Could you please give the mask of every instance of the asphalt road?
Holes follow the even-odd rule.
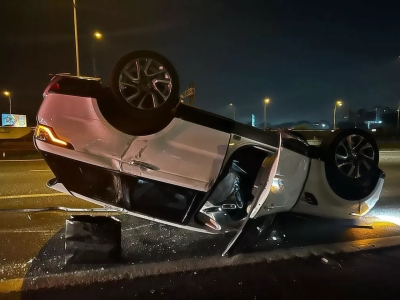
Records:
[[[172,282],[178,275],[168,275],[172,269],[181,274],[189,274],[192,281],[197,278],[206,286],[212,286],[213,282],[206,284],[207,276],[219,276],[219,271],[209,274],[210,270],[231,266],[241,269],[248,265],[244,273],[255,274],[249,271],[255,267],[249,263],[259,261],[265,262],[291,258],[342,252],[353,247],[360,248],[378,245],[381,238],[391,237],[390,245],[400,245],[400,152],[381,153],[381,167],[387,175],[381,200],[377,206],[369,215],[356,223],[347,221],[337,221],[293,215],[283,215],[278,218],[271,237],[257,244],[254,253],[239,259],[224,259],[219,256],[227,244],[230,237],[225,237],[194,233],[154,223],[128,216],[116,215],[122,222],[122,231],[123,261],[117,265],[65,265],[63,250],[65,221],[72,213],[60,212],[26,213],[0,212],[0,292],[24,290],[32,291],[37,288],[58,287],[62,290],[62,280],[75,284],[95,282],[101,278],[105,281],[122,280],[119,288],[136,286],[123,281],[122,273],[132,280],[145,280],[151,275],[163,276]],[[31,208],[61,206],[79,208],[97,207],[89,203],[67,196],[63,196],[47,188],[45,184],[53,175],[44,162],[39,160],[27,162],[18,161],[0,162],[0,209],[33,207]],[[153,280],[142,286],[155,286],[160,287],[160,283]],[[58,289],[47,297],[59,299]],[[335,257],[326,264],[335,266],[339,259]],[[149,296],[162,294],[148,289]],[[175,283],[171,291],[179,289]],[[295,262],[286,268],[296,267]],[[251,288],[253,284],[246,284],[246,288]],[[83,292],[78,288],[75,292]],[[104,286],[97,286],[99,290]]]
[[[269,262],[265,261],[254,264],[249,264],[226,268],[217,268],[186,272],[176,272],[155,277],[149,276],[132,280],[126,279],[73,286],[65,288],[54,288],[38,290],[30,290],[25,293],[8,295],[7,299],[64,299],[194,299],[319,299],[360,299],[364,300],[389,299],[397,300],[400,289],[398,288],[400,248],[387,248],[364,252],[350,253],[344,253],[330,257],[317,257],[313,256],[303,259],[293,259],[276,262]]]

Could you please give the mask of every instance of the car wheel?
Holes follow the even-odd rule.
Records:
[[[110,86],[113,98],[124,117],[131,119],[131,125],[135,133],[149,134],[163,129],[173,118],[174,114],[174,110],[180,102],[179,95],[179,81],[177,73],[174,67],[166,58],[155,52],[143,50],[128,53],[119,59],[115,65],[111,73]]]
[[[320,147],[321,151],[321,157],[325,163],[325,171],[328,182],[335,193],[339,196],[347,200],[359,200],[365,197],[371,193],[379,177],[380,171],[378,166],[379,162],[379,150],[375,140],[368,132],[355,128],[353,129],[344,129],[335,131],[322,142]]]

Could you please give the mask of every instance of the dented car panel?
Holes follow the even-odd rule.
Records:
[[[159,132],[149,136],[137,137],[131,144],[128,150],[122,158],[122,170],[130,174],[152,179],[160,178],[172,184],[181,185],[201,191],[208,191],[217,177],[221,169],[227,150],[230,138],[230,134],[179,119],[174,119],[167,127]],[[143,167],[145,163],[153,166],[149,168]]]
[[[94,156],[98,156],[99,161],[103,161],[109,159],[121,161],[122,157],[136,137],[124,134],[116,130],[111,126],[107,126],[98,106],[96,99],[88,97],[81,97],[49,93],[44,100],[37,115],[38,123],[49,127],[53,129],[61,139],[66,139],[73,145],[76,152],[82,153],[82,158],[86,155]],[[92,162],[96,164],[96,158]],[[57,148],[56,150],[63,151]]]

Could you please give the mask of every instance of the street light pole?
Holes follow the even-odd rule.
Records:
[[[76,62],[77,76],[80,76],[80,71],[79,58],[79,54],[78,37],[77,19],[76,4],[76,0],[73,0],[74,19],[74,23],[75,41],[75,46],[76,58]]]
[[[397,111],[398,112],[397,121],[397,132],[399,129],[399,118],[400,114],[399,116],[400,112],[400,104]]]
[[[3,94],[8,97],[9,101],[9,106],[10,114],[12,114],[12,102],[11,93],[8,91],[4,91]]]
[[[100,32],[96,31],[94,34],[94,38],[92,42],[93,58],[93,76],[96,77],[96,41],[102,39],[102,34]]]
[[[271,99],[266,98],[268,99],[264,99],[264,130],[266,130],[266,107],[270,100]]]
[[[335,102],[334,111],[334,117],[333,115],[334,121],[334,130],[336,130],[336,110],[338,105],[339,107],[342,106],[342,101],[337,101]]]
[[[92,53],[93,59],[92,57],[93,65],[93,77],[96,77],[96,47],[95,43],[96,43],[95,39],[93,39],[92,43],[92,47],[93,55]]]
[[[231,106],[232,106],[233,110],[233,120],[235,120],[235,105],[232,103],[228,104]]]
[[[334,120],[334,124],[333,129],[336,130],[336,104],[335,102],[334,113],[334,117],[333,115]]]

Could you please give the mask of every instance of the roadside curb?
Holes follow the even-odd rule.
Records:
[[[400,237],[389,237],[373,239],[360,240],[349,242],[322,245],[275,250],[267,252],[257,252],[246,254],[240,254],[232,258],[227,258],[219,256],[200,258],[192,258],[176,261],[161,262],[136,265],[124,265],[112,266],[108,268],[95,269],[80,271],[74,271],[67,273],[28,278],[19,278],[0,281],[0,293],[23,292],[42,289],[57,288],[64,288],[72,286],[85,285],[89,285],[95,283],[103,283],[113,281],[137,279],[152,276],[159,276],[177,273],[184,273],[212,269],[219,269],[259,263],[267,263],[285,260],[304,258],[329,254],[349,253],[396,246],[400,246]]]

